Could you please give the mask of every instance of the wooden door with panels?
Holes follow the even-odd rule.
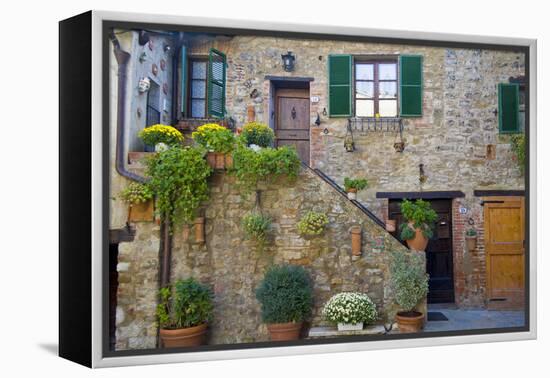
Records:
[[[302,162],[309,165],[310,159],[310,143],[309,130],[310,110],[309,89],[299,89],[281,88],[276,90],[275,97],[275,126],[276,146],[290,145],[295,147]]]
[[[523,308],[525,301],[524,295],[525,283],[524,271],[525,265],[525,230],[524,197],[483,197],[484,213],[485,247],[487,280],[487,296],[489,308],[508,309],[514,309]]]

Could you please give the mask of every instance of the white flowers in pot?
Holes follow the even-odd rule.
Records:
[[[329,299],[322,310],[322,314],[325,319],[331,323],[337,325],[339,331],[354,330],[362,330],[364,324],[368,325],[374,322],[377,318],[376,306],[366,294],[354,292],[344,292],[335,295]]]

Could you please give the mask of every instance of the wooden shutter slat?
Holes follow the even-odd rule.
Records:
[[[519,133],[519,85],[516,83],[500,83],[498,86],[499,126],[500,133]]]
[[[225,97],[226,75],[226,55],[217,50],[210,48],[208,70],[208,107],[209,115],[218,118],[223,118],[225,114]]]
[[[352,59],[351,55],[329,55],[328,63],[329,79],[329,113],[330,117],[346,117],[351,116],[352,110],[351,104],[352,76],[351,63]]]
[[[403,117],[422,117],[423,83],[423,57],[420,55],[401,55],[400,59],[400,115]]]

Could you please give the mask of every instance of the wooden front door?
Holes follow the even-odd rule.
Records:
[[[484,202],[484,224],[487,279],[487,300],[490,308],[509,309],[521,308],[524,304],[524,256],[525,252],[524,207],[524,197],[485,197]]]
[[[454,295],[453,262],[452,237],[451,199],[435,199],[433,200],[424,200],[429,202],[438,215],[438,218],[433,231],[433,236],[429,241],[426,251],[426,269],[429,276],[429,290],[427,298],[428,303],[454,303]],[[389,219],[395,219],[398,226],[404,222],[400,208],[401,200],[391,200],[389,204]],[[395,233],[393,233],[396,238],[400,240],[399,226]]]
[[[277,89],[275,97],[275,124],[276,146],[290,145],[295,147],[302,162],[309,165],[310,159],[309,121],[310,117],[309,100],[309,89]]]

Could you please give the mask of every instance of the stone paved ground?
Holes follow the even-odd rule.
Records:
[[[495,328],[520,327],[524,325],[524,311],[492,311],[482,309],[476,310],[460,310],[453,306],[437,305],[429,305],[429,311],[434,312],[441,312],[450,320],[446,321],[428,321],[425,326],[424,331],[428,332],[439,331],[462,330],[472,329]]]

